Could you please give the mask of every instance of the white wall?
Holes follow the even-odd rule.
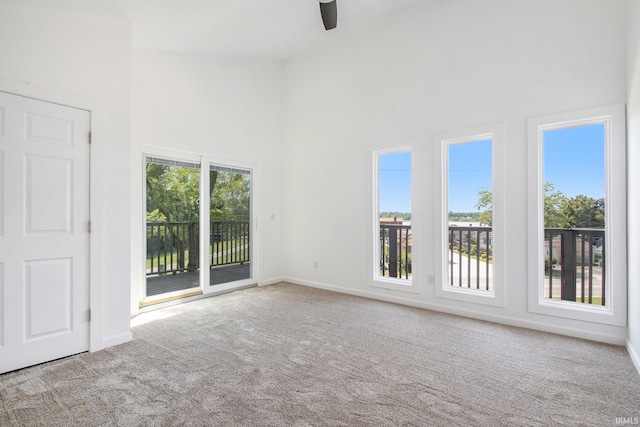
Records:
[[[66,13],[46,12],[31,9],[0,6],[0,77],[4,90],[18,89],[14,93],[61,102],[71,101],[72,106],[96,106],[93,116],[95,143],[92,147],[92,192],[100,197],[92,206],[92,218],[94,222],[92,241],[99,242],[98,246],[92,246],[94,259],[92,275],[93,285],[99,284],[100,294],[92,296],[93,324],[99,326],[100,334],[92,334],[92,349],[130,340],[128,301],[130,276],[130,218],[129,213],[130,197],[129,186],[130,174],[128,156],[130,149],[130,74],[131,31],[129,23],[108,19],[102,19]],[[101,342],[95,342],[96,336],[101,336]],[[93,306],[97,300],[100,306]]]
[[[210,161],[256,167],[254,177],[255,191],[254,196],[258,225],[253,241],[259,243],[253,265],[258,267],[254,274],[255,282],[262,283],[276,280],[282,275],[282,153],[281,146],[282,114],[282,64],[277,62],[232,60],[140,50],[133,50],[133,140],[135,145],[132,160],[133,175],[132,184],[132,212],[134,228],[132,246],[137,249],[132,257],[133,283],[133,294],[131,311],[135,313],[143,278],[138,273],[143,265],[142,254],[142,225],[143,175],[141,153],[156,149],[177,150],[206,157]]]
[[[638,242],[640,238],[640,101],[640,3],[636,0],[629,0],[627,4],[628,58],[628,99],[627,104],[628,142],[627,146],[628,164],[628,231],[629,237],[628,254],[629,310],[628,314],[629,334],[628,348],[639,371],[640,371],[640,272],[637,267],[640,263],[640,247],[632,242]]]
[[[542,316],[527,312],[526,120],[531,117],[626,102],[626,51],[624,2],[563,0],[519,1],[432,0],[420,2],[408,11],[389,17],[383,26],[364,28],[285,63],[285,132],[284,136],[285,182],[284,211],[287,228],[297,232],[285,232],[286,276],[297,282],[547,330],[618,343],[626,340],[626,328]],[[501,180],[505,185],[506,214],[507,246],[505,264],[506,308],[480,306],[435,297],[433,286],[426,285],[426,274],[435,272],[432,244],[437,230],[434,220],[433,134],[504,122],[506,133],[506,168]],[[370,224],[372,196],[370,163],[372,147],[412,145],[421,168],[416,169],[419,200],[414,200],[413,221],[422,233],[415,232],[413,264],[422,268],[423,276],[414,275],[418,294],[368,287]]]
[[[142,168],[139,159],[142,144],[199,154],[226,161],[252,164],[257,166],[260,282],[268,282],[283,276],[304,283],[517,324],[614,342],[627,338],[627,329],[545,317],[527,313],[526,239],[509,239],[506,258],[507,307],[478,306],[436,298],[433,287],[416,277],[419,294],[410,294],[367,287],[371,206],[370,154],[372,147],[413,144],[422,164],[432,165],[433,134],[502,122],[506,130],[506,169],[504,178],[507,203],[506,228],[526,234],[526,120],[530,117],[629,101],[629,217],[637,217],[640,210],[637,187],[639,115],[638,34],[638,3],[603,0],[486,0],[424,0],[405,12],[389,17],[384,27],[371,27],[340,35],[329,45],[320,46],[285,64],[230,60],[132,50],[130,25],[120,21],[0,6],[0,82],[12,81],[30,87],[30,93],[63,93],[99,104],[98,169],[101,195],[97,232],[100,236],[101,323],[104,346],[124,341],[129,338],[130,282],[139,287],[139,276],[130,266],[140,266],[142,227],[135,219],[142,206]],[[431,199],[434,193],[432,171],[427,167],[416,171],[420,182],[413,223],[423,231],[413,242],[428,247],[436,234]],[[630,308],[629,349],[640,349],[640,311]],[[425,249],[414,257],[426,273],[435,271],[432,249]],[[631,307],[640,300],[640,277],[629,269]],[[630,28],[628,74],[626,65],[625,4]],[[640,229],[629,220],[629,235],[640,238]],[[629,266],[640,254],[631,249]]]

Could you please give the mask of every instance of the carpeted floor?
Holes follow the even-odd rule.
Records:
[[[406,425],[427,426],[613,426],[640,416],[640,378],[624,348],[472,320],[433,312],[283,283],[260,288],[254,288],[152,312],[134,319],[134,341],[91,354],[83,354],[0,376],[0,426],[202,426],[207,425],[274,426]]]

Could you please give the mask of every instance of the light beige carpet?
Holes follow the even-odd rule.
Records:
[[[133,328],[134,341],[93,354],[83,354],[0,376],[0,426],[216,426],[220,425],[273,426],[405,425],[428,426],[615,426],[617,417],[640,417],[640,378],[624,348],[483,322],[283,283],[210,298],[150,313],[137,320],[159,319]]]

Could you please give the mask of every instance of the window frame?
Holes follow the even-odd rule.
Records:
[[[435,241],[435,266],[436,278],[435,293],[436,297],[481,304],[501,307],[505,306],[504,266],[505,262],[504,201],[504,132],[504,124],[495,124],[472,129],[449,132],[436,135],[435,140],[438,153],[434,157],[434,170],[440,172],[435,175],[436,191],[439,195],[439,202],[435,217],[437,237]],[[448,147],[453,144],[459,144],[484,140],[491,140],[492,144],[492,235],[493,257],[493,291],[480,290],[448,286],[449,264],[448,254],[449,246],[448,201]]]
[[[418,289],[414,286],[415,280],[415,267],[412,262],[412,273],[411,278],[407,279],[385,277],[380,275],[379,261],[380,259],[380,247],[379,243],[380,237],[380,190],[379,159],[380,155],[403,153],[409,152],[411,156],[410,188],[411,196],[411,222],[412,242],[416,241],[413,237],[414,231],[415,181],[415,169],[416,161],[415,150],[410,146],[405,145],[391,148],[372,149],[372,180],[373,184],[372,199],[372,221],[371,234],[372,238],[370,247],[373,249],[371,260],[371,279],[370,286],[379,288],[395,290],[414,293],[419,293]],[[415,251],[412,243],[412,260],[415,260]]]
[[[626,327],[627,308],[626,291],[626,156],[625,105],[619,104],[532,118],[528,119],[528,186],[527,190],[528,208],[528,306],[529,312],[565,318]],[[605,124],[605,234],[605,252],[607,256],[607,273],[605,277],[606,306],[597,306],[577,302],[552,300],[544,297],[544,246],[543,242],[544,224],[544,131],[592,125]]]

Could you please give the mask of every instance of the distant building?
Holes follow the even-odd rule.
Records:
[[[392,218],[380,218],[379,221],[381,225],[396,224],[407,225],[411,225],[411,220],[404,220],[401,218],[396,217]]]
[[[449,226],[466,227],[478,227],[482,226],[480,222],[476,221],[477,222],[457,221],[449,221]]]

